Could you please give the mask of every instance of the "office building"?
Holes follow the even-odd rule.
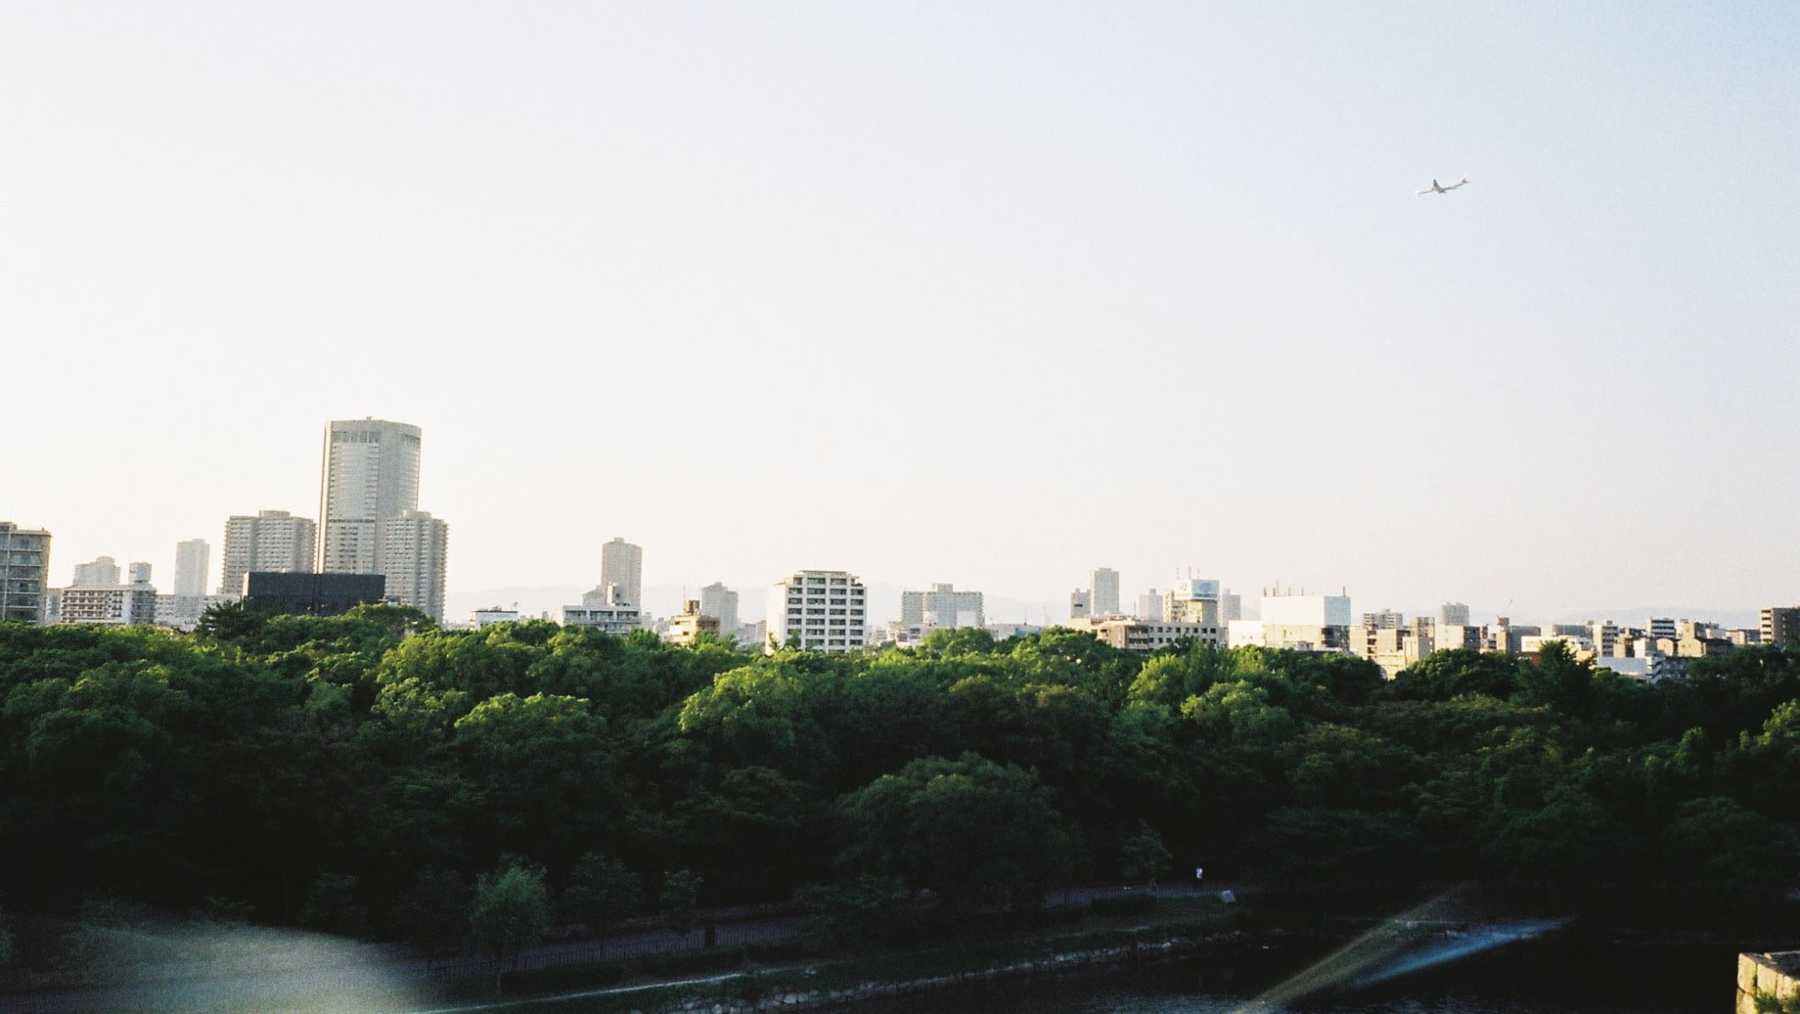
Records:
[[[1223,627],[1219,608],[1220,586],[1217,580],[1187,577],[1180,579],[1164,597],[1164,607],[1160,619],[1164,622],[1194,624],[1211,627]]]
[[[1222,623],[1228,624],[1233,621],[1242,619],[1242,598],[1240,594],[1232,592],[1227,588],[1221,594],[1219,600],[1220,619]]]
[[[385,577],[379,574],[292,572],[267,572],[251,571],[244,579],[244,607],[258,612],[307,615],[337,615],[363,604],[379,604],[385,601]]]
[[[735,635],[739,627],[738,614],[739,594],[719,581],[701,588],[699,600],[701,614],[715,618],[718,622],[718,632],[721,637],[729,638]]]
[[[1767,645],[1788,646],[1800,639],[1800,606],[1792,607],[1767,607],[1760,610],[1759,638],[1761,643]]]
[[[398,604],[418,609],[441,624],[443,619],[447,545],[447,523],[425,511],[409,510],[382,520],[382,567],[380,571],[386,579],[386,596]]]
[[[178,597],[200,598],[206,595],[205,589],[210,560],[210,545],[203,539],[196,538],[177,542],[173,594]]]
[[[1070,619],[1086,618],[1091,614],[1089,590],[1083,589],[1077,589],[1070,593],[1069,602]]]
[[[1153,587],[1137,597],[1136,607],[1133,614],[1135,618],[1149,622],[1162,620],[1165,607],[1164,596]]]
[[[602,546],[600,590],[614,585],[620,589],[620,601],[642,608],[642,548],[621,538],[616,537]]]
[[[71,585],[87,587],[115,586],[120,584],[121,572],[113,557],[101,556],[92,561],[75,565]]]
[[[1679,638],[1680,634],[1677,622],[1674,618],[1660,617],[1651,617],[1648,622],[1648,636],[1653,640],[1661,640],[1665,639],[1674,640]]]
[[[1069,629],[1089,634],[1113,647],[1146,654],[1186,641],[1197,641],[1217,645],[1222,643],[1222,630],[1218,625],[1165,621],[1148,622],[1124,616],[1098,616],[1070,621]]]
[[[688,646],[693,644],[703,635],[709,634],[716,637],[720,634],[721,624],[718,617],[704,614],[700,599],[691,599],[686,601],[683,612],[671,618],[663,640],[678,646]]]
[[[52,536],[47,530],[21,528],[13,521],[0,522],[0,621],[11,621],[35,624],[46,622],[46,594],[49,583],[49,567]]]
[[[928,591],[903,591],[901,598],[901,616],[898,624],[903,628],[916,627],[928,632],[938,628],[982,627],[986,625],[982,593],[977,591],[958,591],[950,583],[933,583]]]
[[[129,563],[127,570],[129,575],[126,583],[135,584],[152,584],[152,566],[147,562],[138,561]]]
[[[383,573],[383,520],[419,509],[421,434],[417,426],[370,418],[361,420],[331,421],[326,426],[321,468],[318,571],[329,573]]]
[[[794,646],[809,650],[838,653],[862,649],[866,644],[866,591],[860,579],[845,571],[801,570],[774,584],[769,591],[767,618],[769,640],[775,645]]]
[[[1445,602],[1440,606],[1439,627],[1465,627],[1470,625],[1470,611],[1468,605],[1458,602]]]
[[[245,575],[253,571],[267,573],[306,573],[315,570],[317,527],[312,519],[294,516],[282,510],[263,510],[254,515],[232,515],[226,522],[218,594],[230,596],[243,596]]]
[[[1265,590],[1261,602],[1261,620],[1264,644],[1269,647],[1321,651],[1341,651],[1350,649],[1351,600],[1348,596],[1310,595],[1276,588]]]
[[[1090,610],[1093,615],[1102,616],[1115,616],[1122,615],[1120,595],[1120,581],[1118,572],[1110,568],[1101,567],[1092,571],[1090,586]]]

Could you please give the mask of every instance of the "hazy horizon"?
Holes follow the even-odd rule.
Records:
[[[1120,570],[1122,605],[1188,567],[1246,595],[1273,583],[1349,593],[1358,611],[1456,599],[1531,621],[1615,603],[1711,603],[1722,613],[1800,602],[1795,376],[1800,370],[1800,202],[1784,184],[1799,173],[1800,9],[1780,4],[1475,7],[1138,4],[1104,9],[929,4],[903,9],[639,5],[496,9],[408,3],[269,9],[201,2],[177,11],[92,3],[19,3],[0,13],[0,91],[12,156],[0,163],[0,330],[11,353],[7,405],[20,429],[0,477],[0,519],[53,531],[52,582],[96,555],[149,562],[168,591],[177,540],[206,538],[216,587],[225,517],[270,508],[317,516],[320,436],[328,419],[378,416],[422,427],[421,508],[449,521],[448,601],[489,589],[594,585],[602,542],[619,535],[645,547],[645,585],[732,583],[747,601],[797,567],[843,568],[885,586],[945,582],[1020,601],[1059,602],[1098,565]],[[1413,193],[1466,175],[1474,182],[1445,197]]]

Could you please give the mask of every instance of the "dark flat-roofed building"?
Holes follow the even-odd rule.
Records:
[[[245,577],[245,607],[262,612],[310,615],[337,615],[363,604],[379,604],[385,601],[386,578],[380,574],[341,573],[267,572],[251,571]]]

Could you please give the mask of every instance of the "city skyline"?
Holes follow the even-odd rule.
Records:
[[[53,573],[104,554],[172,575],[177,541],[219,541],[226,516],[275,508],[318,519],[318,429],[324,419],[401,418],[431,435],[418,501],[456,528],[447,592],[592,583],[599,528],[647,547],[646,587],[721,581],[750,595],[796,567],[845,568],[874,584],[921,587],[943,580],[999,597],[1053,602],[1104,564],[1131,598],[1189,564],[1247,594],[1278,580],[1413,612],[1448,598],[1533,619],[1662,603],[1740,612],[1800,598],[1800,485],[1781,450],[1800,421],[1787,381],[1800,370],[1795,204],[1754,199],[1718,181],[1795,176],[1800,16],[1792,8],[1346,11],[1142,5],[1125,14],[1001,5],[975,10],[558,10],[521,20],[401,3],[373,17],[330,6],[270,14],[207,3],[178,23],[129,12],[17,7],[0,16],[0,70],[20,157],[0,167],[8,202],[0,235],[0,331],[28,349],[35,377],[7,407],[58,426],[11,449],[0,517],[56,533]],[[1450,199],[1413,197],[1428,178],[1477,180]],[[925,412],[956,417],[956,440],[924,437]],[[67,414],[70,390],[108,412]],[[208,398],[178,398],[203,366]],[[674,446],[712,452],[677,467]]]

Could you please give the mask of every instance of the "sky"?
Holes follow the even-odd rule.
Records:
[[[1524,616],[1661,601],[1733,609],[1799,601],[1800,135],[1800,7],[1783,4],[740,3],[12,3],[0,7],[0,350],[11,435],[0,471],[0,517],[54,532],[53,579],[98,554],[152,561],[167,584],[178,539],[221,541],[225,516],[272,508],[317,515],[320,437],[326,419],[377,416],[423,428],[422,507],[450,522],[450,592],[597,582],[600,544],[617,535],[644,545],[646,585],[737,584],[748,599],[794,568],[843,568],[888,585],[949,581],[998,596],[1059,600],[1098,565],[1121,570],[1126,600],[1188,568],[1250,593],[1273,583],[1350,592],[1357,609],[1463,600]],[[1465,176],[1473,182],[1446,197],[1414,191]]]

